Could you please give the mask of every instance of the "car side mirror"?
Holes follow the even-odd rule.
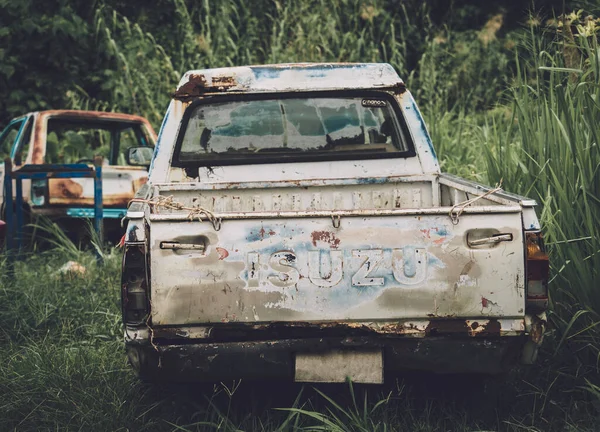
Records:
[[[138,166],[149,167],[151,163],[154,152],[154,148],[147,146],[137,146],[128,148],[126,156],[126,160],[128,164],[134,166]]]

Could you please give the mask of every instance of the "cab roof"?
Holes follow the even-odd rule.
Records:
[[[175,99],[185,100],[207,94],[224,93],[252,93],[310,91],[395,88],[404,91],[404,84],[392,66],[386,63],[289,63],[271,65],[249,66],[196,70],[189,71],[184,74],[174,95]]]
[[[105,120],[131,122],[149,124],[146,118],[136,115],[113,112],[106,112],[82,110],[76,110],[59,109],[55,110],[48,110],[29,113],[29,115],[35,114],[39,114],[40,117],[47,117],[71,119],[78,119],[87,121],[92,120],[100,121]]]

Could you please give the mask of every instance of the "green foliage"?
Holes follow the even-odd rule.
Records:
[[[81,85],[95,64],[90,47],[89,34],[84,16],[93,4],[83,0],[71,2],[52,0],[43,2],[31,0],[18,1],[0,0],[0,121],[3,125],[11,117],[30,111],[58,107],[64,105],[64,94],[75,84]]]
[[[33,110],[68,107],[86,109],[125,111],[147,116],[157,128],[169,98],[183,72],[187,69],[280,62],[309,61],[386,61],[395,66],[404,77],[412,76],[420,98],[430,100],[443,88],[447,96],[446,103],[451,105],[466,95],[469,102],[483,106],[494,102],[510,66],[511,36],[504,29],[514,29],[517,21],[501,22],[506,10],[495,4],[468,5],[458,1],[450,2],[408,0],[399,5],[394,0],[308,0],[298,1],[262,0],[205,0],[198,2],[182,0],[161,0],[149,9],[143,1],[100,0],[93,2],[81,0],[20,1],[0,0],[0,125],[12,117]],[[431,92],[420,85],[432,82],[427,64],[435,66],[437,86],[430,85]],[[510,13],[522,16],[524,5],[516,1],[509,8]],[[453,26],[460,28],[461,32],[452,32]]]
[[[512,118],[496,118],[482,129],[489,181],[493,182],[502,178],[506,188],[534,197],[542,204],[541,220],[551,259],[553,278],[551,285],[552,321],[561,334],[557,350],[565,348],[565,355],[576,353],[581,365],[596,375],[600,348],[600,294],[598,290],[600,283],[600,132],[597,125],[600,114],[600,48],[597,34],[600,29],[591,19],[589,25],[569,20],[569,28],[563,27],[557,38],[546,44],[536,35],[532,35],[524,60],[519,62],[519,73],[515,78],[508,97],[512,110]],[[539,56],[531,56],[530,52],[539,52]]]

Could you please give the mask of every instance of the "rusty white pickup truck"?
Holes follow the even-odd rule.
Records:
[[[548,266],[533,200],[441,173],[434,149],[415,101],[392,67],[386,64],[285,64],[190,71],[184,75],[164,118],[148,180],[129,207],[122,275],[122,309],[128,358],[141,377],[150,380],[206,380],[272,377],[307,382],[339,382],[350,378],[356,382],[381,383],[387,371],[417,369],[445,373],[499,373],[519,362],[533,363],[544,333]]]
[[[116,230],[118,236],[120,219],[125,216],[127,205],[141,185],[147,181],[147,170],[153,151],[156,135],[148,120],[139,116],[105,112],[66,110],[53,110],[30,113],[12,120],[0,134],[0,154],[10,158],[15,170],[24,165],[92,163],[95,155],[102,156],[104,161],[103,172],[103,213],[107,235]],[[61,221],[72,230],[76,227],[85,229],[85,225],[73,222],[93,217],[94,186],[93,179],[81,178],[24,181],[23,196],[27,215],[44,215],[56,221]],[[0,202],[4,203],[3,196],[4,167],[0,160]],[[129,153],[128,149],[134,147],[135,151]]]

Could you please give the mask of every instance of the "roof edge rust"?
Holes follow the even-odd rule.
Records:
[[[397,92],[401,93],[405,91],[405,85],[392,66],[386,63],[292,63],[284,64],[220,68],[188,71],[183,76],[172,98],[185,101],[197,97],[210,94],[229,93],[257,93],[336,90],[349,89],[393,89]]]
[[[81,110],[55,109],[57,110],[49,110],[32,112],[27,115],[38,114],[42,118],[59,117],[92,120],[116,120],[140,123],[149,124],[149,122],[146,118],[137,115],[113,112],[112,112]]]

